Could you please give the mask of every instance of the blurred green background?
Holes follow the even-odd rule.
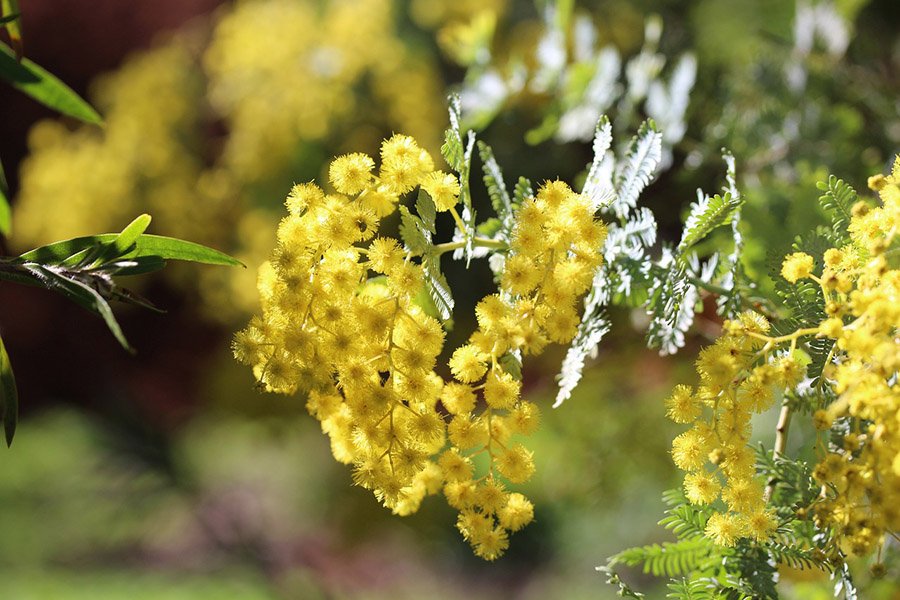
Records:
[[[267,257],[290,183],[319,178],[329,156],[353,150],[375,152],[380,139],[394,131],[413,134],[436,155],[446,121],[445,91],[471,80],[478,34],[490,22],[489,64],[504,74],[534,67],[545,4],[517,0],[459,1],[169,0],[23,0],[26,53],[91,99],[107,120],[103,131],[57,118],[9,89],[0,89],[0,152],[15,194],[13,235],[1,244],[7,254],[56,239],[120,228],[141,211],[155,216],[150,232],[192,239],[235,254],[250,267],[245,270],[183,268],[141,284],[140,292],[168,311],[165,316],[122,310],[122,325],[139,354],[127,357],[99,321],[40,291],[0,285],[0,326],[18,377],[23,417],[14,444],[0,456],[0,583],[4,599],[191,598],[613,598],[596,566],[623,547],[667,539],[658,526],[662,491],[678,483],[667,449],[678,428],[665,420],[662,401],[675,383],[692,381],[692,356],[719,328],[712,309],[701,316],[696,331],[679,357],[662,358],[644,349],[640,314],[621,309],[576,394],[559,409],[550,409],[562,348],[525,364],[525,393],[543,408],[543,425],[532,443],[538,473],[524,490],[536,505],[536,522],[512,538],[509,553],[494,564],[475,559],[455,529],[453,511],[433,498],[413,517],[392,517],[331,458],[327,440],[304,410],[304,399],[258,394],[249,372],[230,358],[230,336],[255,309],[255,269]],[[665,240],[676,241],[682,212],[700,187],[711,192],[722,185],[721,146],[733,150],[745,198],[749,264],[765,290],[765,258],[787,249],[793,236],[818,223],[815,182],[831,171],[860,189],[900,148],[900,5],[891,0],[844,0],[835,2],[612,0],[576,3],[575,13],[595,23],[597,49],[610,44],[626,59],[641,52],[647,16],[658,13],[664,24],[657,51],[671,63],[686,51],[696,54],[699,69],[685,117],[686,134],[672,146],[672,164],[645,193]],[[577,179],[591,158],[589,143],[525,142],[526,134],[560,106],[561,91],[527,88],[505,97],[498,115],[479,123],[511,183],[516,177]],[[486,264],[466,273],[459,264],[446,268],[459,302],[449,350],[473,330],[472,307],[492,286]],[[783,573],[785,598],[829,598],[830,583],[817,573]],[[900,598],[889,580],[868,584],[866,598]],[[775,415],[763,415],[754,429],[770,445]],[[808,435],[797,429],[791,441],[794,452],[808,451]],[[629,571],[630,580],[652,590],[653,582]],[[633,127],[647,113],[639,107],[626,125]],[[476,185],[476,201],[487,207],[486,194]]]

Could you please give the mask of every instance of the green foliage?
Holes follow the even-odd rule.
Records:
[[[24,253],[17,257],[0,257],[0,279],[40,287],[60,293],[71,301],[103,319],[108,328],[123,348],[133,353],[134,349],[130,346],[110,306],[110,301],[119,301],[158,311],[150,302],[118,284],[113,278],[117,276],[144,274],[163,268],[170,259],[217,265],[235,266],[242,264],[228,255],[201,245],[169,237],[144,234],[152,219],[145,214],[139,216],[119,233],[80,237],[49,244]],[[12,372],[4,349],[0,348],[0,393],[1,419],[5,427],[7,443],[11,443],[16,424],[17,400]]]
[[[415,205],[416,211],[424,227],[432,234],[436,233],[435,227],[436,215],[436,207],[433,200],[427,192],[420,188]]]
[[[2,164],[0,162],[0,235],[9,236],[12,227],[11,218],[11,208],[8,196],[8,188]]]
[[[835,240],[838,245],[846,244],[850,240],[847,231],[852,215],[852,208],[857,200],[856,191],[848,184],[832,175],[830,175],[827,182],[819,182],[816,187],[825,192],[819,199],[820,204],[826,211],[831,219]]]
[[[665,598],[675,600],[714,600],[722,597],[717,593],[709,580],[703,579],[692,580],[682,579],[667,584],[668,592]]]
[[[741,204],[741,198],[733,197],[730,193],[726,193],[722,196],[717,194],[712,197],[707,196],[693,205],[690,214],[685,222],[683,235],[678,247],[678,252],[684,252],[706,237],[715,229],[724,225],[730,224],[734,213]]]
[[[0,26],[6,30],[14,49],[17,60],[21,61],[23,54],[23,42],[20,21],[20,10],[18,4],[18,0],[0,0]]]
[[[689,574],[699,566],[710,555],[712,548],[711,542],[706,537],[691,537],[675,542],[667,542],[628,549],[614,556],[611,560],[613,564],[620,563],[629,566],[641,566],[644,573],[649,573],[658,577],[663,576],[670,577]]]
[[[5,438],[7,445],[11,445],[15,433],[18,417],[18,394],[14,375],[7,351],[0,336],[0,420],[3,424]]]
[[[485,143],[479,140],[477,146],[482,163],[484,184],[487,189],[494,210],[499,221],[499,228],[504,238],[508,240],[511,232],[513,215],[514,211],[519,205],[519,200],[514,204],[510,197],[504,182],[502,171],[494,156],[492,149]]]
[[[42,68],[26,58],[18,62],[12,49],[7,45],[0,43],[0,79],[7,81],[14,87],[44,105],[63,114],[91,124],[103,124],[102,118],[90,105],[60,80]]]

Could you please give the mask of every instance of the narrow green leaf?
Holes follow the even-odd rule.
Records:
[[[16,384],[10,361],[1,336],[0,338],[0,419],[3,423],[6,443],[11,446],[18,420],[18,398]]]
[[[243,266],[241,262],[221,252],[193,242],[162,236],[143,234],[136,240],[134,248],[121,258],[130,259],[145,257],[157,257],[163,259],[180,260],[214,265]],[[117,238],[119,234],[100,234],[100,235],[80,237],[57,242],[28,251],[19,257],[20,261],[48,264],[61,264],[78,253],[100,245],[108,244]]]
[[[0,22],[6,29],[14,49],[17,60],[21,61],[24,53],[24,49],[22,35],[20,19],[20,11],[18,5],[18,0],[0,0],[0,15],[4,16]]]
[[[0,43],[0,78],[10,82],[12,86],[46,106],[63,114],[91,124],[103,124],[102,118],[89,104],[59,79],[28,59],[17,61],[12,50],[5,44]]]
[[[114,246],[119,253],[117,256],[123,255],[145,232],[151,221],[151,216],[148,214],[142,214],[125,227],[122,231],[116,238],[114,242]]]
[[[11,208],[8,196],[8,188],[2,164],[0,162],[0,235],[9,236],[11,232]]]
[[[436,207],[433,200],[427,192],[420,188],[416,202],[416,210],[424,225],[432,234],[436,233],[435,225],[436,217]]]
[[[96,247],[98,250],[96,259],[92,263],[96,267],[119,258],[126,254],[135,246],[137,241],[147,228],[152,220],[149,214],[142,214],[125,227],[113,240],[105,245]],[[75,257],[70,257],[70,261]],[[86,256],[83,260],[87,260]]]

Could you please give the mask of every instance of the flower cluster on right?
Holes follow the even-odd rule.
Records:
[[[696,390],[680,384],[667,401],[668,417],[679,423],[692,423],[692,428],[675,439],[672,452],[676,465],[687,473],[684,480],[685,496],[692,504],[712,504],[719,508],[706,523],[706,535],[721,546],[733,546],[742,536],[763,542],[779,524],[768,502],[771,483],[758,478],[753,453],[748,446],[751,414],[772,407],[777,389],[793,389],[804,380],[807,359],[797,346],[803,340],[832,341],[821,375],[812,385],[823,407],[813,413],[813,422],[820,432],[818,462],[812,474],[821,491],[810,507],[797,508],[812,515],[819,527],[829,529],[843,552],[866,556],[900,529],[900,271],[893,247],[900,225],[900,157],[896,158],[891,175],[870,177],[869,188],[878,192],[882,205],[875,207],[861,200],[854,204],[846,226],[848,243],[825,250],[820,257],[797,251],[783,260],[781,276],[792,285],[807,279],[818,285],[824,307],[817,326],[798,328],[784,335],[770,335],[768,320],[751,310],[732,321],[725,321],[722,337],[702,352],[696,364],[701,383]]]

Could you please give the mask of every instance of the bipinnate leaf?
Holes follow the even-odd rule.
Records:
[[[608,118],[604,115],[598,120],[592,146],[594,154],[582,192],[590,198],[595,208],[609,205],[615,199],[615,191],[612,184],[612,175],[613,159],[609,151],[612,144],[612,127]]]
[[[827,182],[820,182],[816,185],[821,191],[825,192],[819,199],[820,204],[826,211],[831,219],[834,233],[840,243],[846,243],[850,240],[847,231],[852,218],[852,207],[857,201],[857,194],[853,187],[831,174]]]
[[[6,80],[14,87],[44,105],[61,113],[87,123],[101,125],[103,121],[99,114],[83,99],[69,87],[53,75],[26,58],[17,61],[14,52],[8,45],[0,43],[0,79]]]
[[[686,250],[706,237],[710,232],[719,227],[731,223],[732,214],[741,204],[740,198],[736,198],[726,192],[724,196],[718,195],[711,197],[699,194],[696,202],[692,203],[690,213],[685,222],[683,234],[678,247],[678,252],[683,254]]]
[[[16,384],[9,357],[1,336],[0,338],[0,420],[3,424],[5,438],[7,445],[11,445],[16,429],[18,417],[18,398]]]
[[[483,179],[496,215],[506,228],[511,227],[513,208],[512,202],[503,179],[503,174],[490,146],[479,140],[477,145],[483,165]]]
[[[636,136],[632,139],[625,157],[618,165],[618,171],[615,182],[616,188],[616,197],[611,206],[618,217],[625,217],[631,209],[635,207],[638,197],[654,175],[661,159],[662,153],[661,147],[662,141],[662,135],[652,121],[646,121],[641,125]]]

